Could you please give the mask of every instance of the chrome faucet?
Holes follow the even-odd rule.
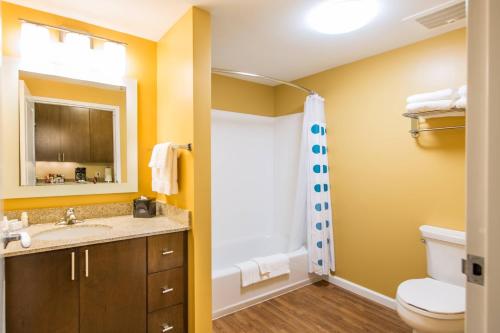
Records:
[[[74,224],[84,222],[81,220],[77,220],[74,209],[72,208],[68,208],[65,214],[65,216],[55,225],[72,225]]]
[[[13,241],[17,241],[21,239],[21,235],[17,233],[6,233],[2,236],[3,240],[3,248],[6,249],[8,244]]]
[[[24,231],[14,233],[7,231],[2,233],[2,240],[4,249],[6,249],[9,243],[13,241],[17,241],[19,240],[21,241],[21,245],[23,248],[27,248],[31,246],[31,238],[28,232]]]

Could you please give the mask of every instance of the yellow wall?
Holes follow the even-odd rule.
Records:
[[[255,83],[230,77],[214,74],[212,77],[212,108],[227,111],[251,114],[265,116],[274,116],[274,87]]]
[[[189,209],[192,213],[192,229],[189,234],[188,242],[189,264],[189,332],[211,332],[211,263],[210,162],[210,116],[211,102],[210,98],[211,76],[211,37],[210,15],[200,9],[192,8],[158,41],[157,52],[158,67],[157,74],[157,142],[171,141],[182,144],[193,142],[193,152],[182,151],[179,162],[179,179],[180,193],[169,197],[159,196],[158,200],[165,200],[182,208]]]
[[[408,134],[410,120],[401,116],[405,109],[405,100],[408,95],[448,87],[457,87],[466,82],[466,33],[463,29],[307,77],[297,82],[316,91],[325,98],[325,108],[329,130],[329,159],[332,170],[331,174],[337,271],[336,275],[394,298],[397,285],[405,279],[425,276],[425,250],[420,240],[419,225],[427,224],[463,230],[465,205],[464,130],[456,130],[422,134],[417,141]],[[277,87],[276,92],[276,111],[278,115],[303,111],[304,94],[286,87]],[[453,124],[464,120],[449,120],[441,123]]]
[[[156,141],[156,129],[154,125],[156,121],[156,43],[151,41],[70,19],[19,6],[2,1],[2,22],[3,52],[5,56],[19,57],[20,18],[57,26],[63,26],[77,30],[81,30],[97,35],[127,43],[127,76],[138,80],[138,121],[139,193],[146,195],[152,195],[150,181],[150,170],[147,165],[151,149]],[[60,197],[52,198],[9,199],[4,201],[6,210],[75,205],[98,203],[107,203],[129,201],[138,196],[137,192],[128,194],[116,194]]]

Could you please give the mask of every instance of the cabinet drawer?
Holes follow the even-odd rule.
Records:
[[[180,232],[163,235],[148,237],[148,272],[151,273],[162,271],[177,267],[183,266],[184,260],[184,244],[185,232]]]
[[[183,305],[178,305],[171,307],[157,311],[148,315],[148,333],[184,333],[184,322]]]
[[[184,268],[177,268],[170,270],[152,274],[148,276],[148,311],[151,312],[170,306],[183,303],[184,297]]]

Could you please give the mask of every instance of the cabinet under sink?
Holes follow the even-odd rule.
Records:
[[[46,252],[5,258],[6,288],[6,325],[8,333],[67,333],[160,332],[181,333],[187,331],[186,311],[187,301],[186,280],[187,276],[186,253],[186,236],[184,231],[166,234],[118,241]]]

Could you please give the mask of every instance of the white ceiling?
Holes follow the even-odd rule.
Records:
[[[373,22],[360,30],[342,35],[323,35],[311,30],[305,23],[305,16],[309,9],[322,0],[7,0],[10,2],[68,17],[153,40],[158,40],[187,10],[193,4],[211,12],[213,23],[213,66],[262,74],[286,80],[292,80],[418,41],[464,26],[464,20],[430,31],[412,21],[401,22],[403,18],[450,1],[448,0],[378,0],[381,5],[380,13]]]

